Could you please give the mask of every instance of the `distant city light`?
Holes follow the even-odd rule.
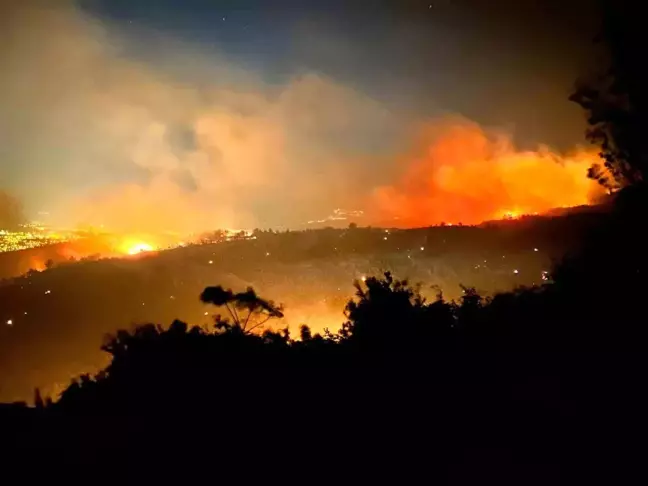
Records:
[[[13,324],[13,320],[11,319],[10,319],[6,321],[6,324],[10,326],[14,325]]]
[[[210,260],[209,259],[208,264],[212,265],[210,264],[213,264],[213,262],[214,261]]]
[[[0,252],[5,252],[29,249],[64,241],[72,241],[78,238],[77,234],[65,232],[54,233],[41,226],[32,223],[21,225],[25,230],[14,232],[4,230],[0,230]]]
[[[47,294],[51,294],[51,290],[47,290],[44,292],[47,296]]]
[[[421,251],[424,251],[425,249],[422,245],[420,248]]]
[[[518,274],[520,272],[516,269],[514,269],[513,272],[514,274]]]

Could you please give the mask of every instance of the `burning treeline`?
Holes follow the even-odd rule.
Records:
[[[519,216],[525,214],[542,214],[552,209],[590,204],[605,193],[603,188],[587,177],[587,170],[600,159],[596,150],[578,148],[566,155],[560,155],[543,146],[534,151],[516,151],[509,135],[502,133],[488,133],[477,124],[467,120],[456,118],[434,122],[423,129],[412,154],[401,159],[402,171],[395,183],[377,188],[372,197],[376,219],[401,227],[422,226],[444,223],[477,224],[488,220]]]

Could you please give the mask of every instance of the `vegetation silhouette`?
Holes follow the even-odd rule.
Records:
[[[200,299],[231,310],[229,318],[215,316],[213,326],[200,328],[176,320],[167,328],[152,323],[108,336],[102,349],[111,355],[111,363],[99,374],[79,376],[54,402],[35,394],[38,429],[60,435],[60,455],[69,454],[94,466],[106,464],[108,451],[141,461],[159,454],[158,442],[187,444],[213,436],[233,449],[249,447],[250,439],[269,447],[270,442],[279,440],[289,423],[302,424],[303,430],[291,430],[291,437],[313,454],[339,445],[343,437],[362,449],[362,457],[384,458],[401,461],[421,453],[411,434],[428,436],[424,451],[436,450],[435,460],[448,465],[477,437],[491,436],[476,460],[502,461],[492,451],[515,444],[515,454],[496,467],[516,472],[510,480],[539,481],[528,473],[539,460],[550,472],[573,445],[568,441],[562,446],[551,441],[567,423],[578,423],[583,402],[565,403],[559,383],[581,381],[584,368],[596,376],[602,364],[576,352],[592,350],[592,340],[568,340],[564,336],[583,337],[582,328],[563,328],[569,319],[551,322],[563,312],[560,279],[542,288],[524,289],[483,299],[475,289],[466,288],[459,302],[446,302],[441,294],[428,303],[417,288],[387,273],[382,277],[371,277],[356,283],[356,295],[346,306],[347,321],[338,333],[313,334],[305,325],[296,339],[286,330],[245,329],[245,323],[277,316],[279,307],[257,296],[252,289],[240,293],[209,286]],[[99,434],[87,424],[108,424],[119,423],[119,434]],[[628,354],[605,366],[608,371],[633,365]],[[379,473],[359,457],[352,467],[369,467],[368,475]],[[289,441],[284,444],[293,454],[306,453]],[[232,451],[220,453],[221,461],[236,460]],[[533,420],[521,426],[519,421],[532,416]],[[128,462],[122,468],[140,467]],[[279,419],[289,413],[291,421]]]
[[[590,175],[610,190],[616,190],[623,187],[646,183],[648,174],[648,149],[645,142],[645,133],[648,126],[648,96],[645,88],[648,76],[640,60],[645,52],[641,14],[635,2],[605,0],[601,2],[603,13],[602,29],[594,41],[602,48],[605,59],[595,72],[577,81],[575,90],[569,99],[580,105],[587,112],[589,127],[586,135],[590,141],[601,148],[601,156],[605,165],[595,165],[590,170]]]
[[[573,323],[580,323],[580,339],[597,339],[610,345],[637,346],[647,336],[641,321],[644,313],[642,301],[646,290],[645,276],[648,269],[647,247],[648,239],[646,212],[648,208],[647,172],[648,168],[648,146],[645,140],[645,134],[648,127],[648,75],[641,60],[645,51],[641,14],[635,3],[626,1],[613,2],[605,0],[601,4],[604,15],[601,30],[595,41],[605,49],[605,61],[594,74],[579,80],[570,99],[583,107],[587,114],[589,127],[587,135],[591,142],[600,146],[604,166],[591,167],[590,175],[608,188],[612,196],[612,211],[584,236],[577,250],[566,257],[554,271],[556,285],[552,290],[552,297],[559,306],[564,320]]]
[[[231,323],[227,320],[218,315],[216,319],[216,329],[233,329],[244,334],[250,333],[254,330],[263,326],[272,319],[279,319],[284,317],[281,305],[277,306],[271,301],[264,300],[257,295],[253,288],[249,287],[245,292],[233,293],[231,289],[226,290],[219,286],[206,288],[200,296],[201,302],[213,304],[218,307],[225,307],[230,315]]]

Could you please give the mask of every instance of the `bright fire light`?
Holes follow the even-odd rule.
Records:
[[[519,219],[523,214],[523,212],[518,210],[505,210],[500,214],[498,215],[498,219]]]
[[[150,245],[146,243],[140,242],[135,244],[134,244],[128,248],[127,253],[130,255],[135,255],[140,253],[153,251],[155,249]]]
[[[410,155],[403,156],[401,172],[392,183],[376,188],[370,203],[376,213],[374,219],[403,227],[416,227],[440,224],[477,224],[496,219],[517,219],[525,215],[541,214],[556,208],[565,208],[589,204],[602,195],[603,188],[587,176],[588,168],[601,160],[596,150],[576,148],[568,154],[554,153],[547,147],[540,146],[535,150],[517,150],[509,134],[483,130],[479,125],[467,120],[441,120],[422,130],[419,143],[413,147]]]

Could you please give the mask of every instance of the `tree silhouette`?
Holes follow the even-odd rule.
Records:
[[[269,320],[283,318],[283,306],[277,305],[272,301],[266,300],[259,297],[251,286],[245,292],[235,293],[230,289],[225,290],[222,286],[216,286],[214,287],[207,287],[202,293],[200,297],[202,302],[212,304],[218,307],[225,307],[227,310],[231,319],[231,324],[226,320],[221,319],[217,315],[217,327],[223,329],[227,329],[231,326],[239,330],[243,333],[250,333],[266,324]]]
[[[421,292],[420,286],[411,287],[407,280],[395,280],[390,272],[386,272],[383,278],[369,277],[363,283],[355,281],[356,299],[348,302],[344,311],[348,319],[339,334],[346,340],[364,347],[379,349],[387,347],[397,350],[400,346],[407,347],[417,342],[426,342],[442,335],[446,336],[450,333],[454,323],[453,306],[443,300],[443,295],[439,293],[435,302],[428,304]]]
[[[551,290],[550,299],[574,335],[583,340],[595,340],[604,345],[615,343],[627,346],[639,341],[644,333],[635,316],[644,312],[641,303],[646,290],[645,275],[648,270],[648,228],[646,216],[648,205],[648,144],[645,139],[648,128],[648,73],[645,68],[645,35],[642,23],[643,15],[636,2],[603,0],[603,25],[596,42],[605,48],[607,58],[603,69],[591,76],[577,81],[576,90],[570,99],[584,108],[587,113],[589,126],[587,133],[590,142],[600,145],[604,166],[593,166],[589,174],[615,194],[611,214],[601,219],[596,226],[583,237],[576,251],[571,252],[551,271],[555,284]],[[625,322],[624,334],[610,330],[610,322]]]
[[[588,174],[611,191],[630,185],[634,185],[648,180],[648,148],[645,142],[645,135],[648,130],[648,91],[646,87],[648,79],[643,61],[645,50],[643,28],[639,20],[643,16],[626,0],[612,2],[605,0],[603,4],[604,15],[602,29],[595,41],[606,48],[607,65],[592,76],[579,80],[570,99],[584,108],[587,113],[589,128],[586,135],[589,140],[600,147],[604,165],[593,165]]]

